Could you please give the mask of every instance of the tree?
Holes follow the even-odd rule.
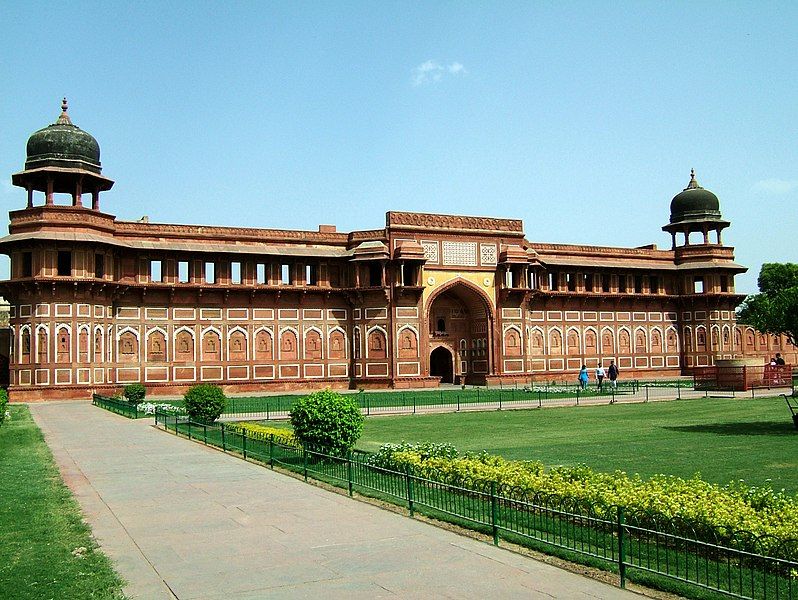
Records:
[[[761,332],[778,335],[785,334],[791,344],[798,345],[798,264],[788,263],[767,263],[762,266],[758,279],[760,293],[747,296],[738,312],[738,322],[752,326]]]
[[[221,415],[226,405],[226,398],[221,388],[217,386],[209,384],[202,384],[191,387],[184,396],[184,405],[191,420],[206,423],[212,423]]]
[[[137,404],[143,402],[146,396],[146,389],[144,385],[137,383],[131,384],[124,387],[124,395],[130,403]]]
[[[351,396],[344,396],[327,388],[297,400],[289,413],[295,436],[305,447],[318,449],[335,456],[344,456],[355,444],[362,432],[364,418],[355,399]]]

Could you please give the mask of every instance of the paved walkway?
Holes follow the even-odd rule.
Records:
[[[149,419],[133,421],[84,403],[48,403],[29,406],[103,550],[114,560],[120,573],[129,583],[126,592],[130,598],[153,600],[163,598],[223,600],[275,598],[549,598],[588,599],[633,598],[637,595],[557,568],[316,487],[153,428]]]

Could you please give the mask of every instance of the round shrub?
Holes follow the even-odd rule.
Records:
[[[8,413],[7,409],[8,399],[8,392],[4,389],[0,389],[0,425],[2,425],[5,420]]]
[[[226,398],[221,388],[215,385],[207,384],[202,384],[191,387],[184,396],[184,406],[191,420],[206,423],[212,423],[219,417],[224,410],[226,403]]]
[[[146,390],[145,386],[139,383],[134,383],[124,387],[124,395],[128,402],[138,405],[139,403],[143,402],[146,396]]]
[[[352,449],[361,434],[364,420],[356,401],[352,396],[344,396],[329,389],[315,392],[295,402],[290,412],[290,418],[295,436],[304,446],[321,450],[335,456],[342,456]]]

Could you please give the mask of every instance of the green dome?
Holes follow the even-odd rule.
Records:
[[[686,221],[707,220],[716,220],[721,219],[719,201],[716,195],[710,191],[700,187],[695,179],[695,173],[691,169],[691,179],[687,187],[673,198],[670,207],[671,212],[670,223],[677,223]]]
[[[67,113],[67,103],[65,98],[62,104],[62,113],[56,122],[32,134],[27,143],[27,157],[24,170],[29,170],[47,167],[58,167],[88,171],[97,174],[101,174],[100,151],[99,145],[95,138],[72,123]]]

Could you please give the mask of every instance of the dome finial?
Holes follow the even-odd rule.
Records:
[[[61,107],[62,112],[58,119],[57,118],[56,124],[67,124],[71,125],[72,123],[70,118],[67,112],[68,106],[67,98],[63,96]]]
[[[685,190],[696,189],[702,189],[700,185],[698,183],[695,178],[695,172],[694,168],[691,168],[691,175],[690,180],[687,187],[686,186]]]

